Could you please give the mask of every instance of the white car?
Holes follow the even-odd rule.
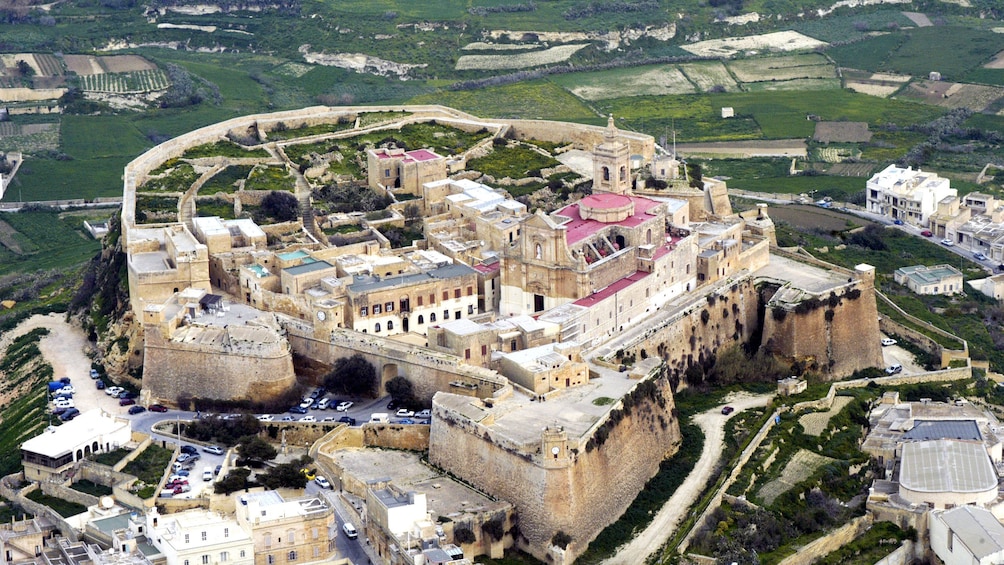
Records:
[[[954,245],[954,242],[950,239],[945,239],[941,240],[940,244],[950,247]]]
[[[423,409],[415,414],[415,417],[420,418],[431,418],[431,410],[429,409]]]
[[[57,394],[71,394],[69,395],[75,394],[75,389],[70,385],[64,385],[64,386],[56,391]]]
[[[274,420],[274,416],[270,414],[264,414],[257,416],[257,420],[264,422],[270,422]]]
[[[890,338],[882,338],[881,341],[881,345],[884,346],[891,346],[896,344],[898,342],[894,339]]]
[[[74,403],[72,399],[67,399],[62,398],[54,400],[54,406],[57,408],[70,408],[74,407]]]
[[[396,417],[401,418],[410,418],[415,416],[415,412],[406,408],[401,408],[396,413]]]
[[[346,411],[351,407],[355,404],[354,403],[350,401],[345,401],[337,405],[336,410],[337,411]]]
[[[300,408],[309,409],[313,403],[314,401],[308,397],[309,398],[304,398],[299,405]]]
[[[110,396],[116,397],[126,389],[117,386],[113,386],[105,389],[105,393]]]
[[[332,489],[331,485],[325,477],[321,476],[317,476],[314,480],[316,484],[320,487],[324,489]]]
[[[317,421],[315,417],[311,415],[307,415],[309,416],[305,416],[298,421],[300,422],[315,422]]]

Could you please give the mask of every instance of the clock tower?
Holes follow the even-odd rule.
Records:
[[[614,123],[613,114],[608,117],[608,124],[601,143],[594,148],[593,155],[593,193],[603,192],[624,195],[629,194],[631,186],[629,146],[618,139],[618,131]]]
[[[313,320],[315,337],[326,340],[330,337],[331,331],[336,328],[344,327],[342,316],[342,303],[336,300],[328,299],[324,299],[318,301],[313,304],[314,315]]]

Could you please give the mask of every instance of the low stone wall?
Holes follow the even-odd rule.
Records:
[[[72,483],[68,481],[64,484],[49,482],[40,483],[40,488],[44,494],[88,507],[98,504],[99,500],[97,496],[85,493],[74,489],[70,486]]]
[[[119,472],[127,465],[138,457],[153,441],[152,437],[144,434],[145,438],[139,439],[140,442],[138,446],[112,467],[113,470]],[[137,433],[133,432],[133,439],[137,440]]]
[[[822,537],[815,540],[800,548],[797,553],[780,561],[778,565],[810,565],[821,557],[841,548],[865,532],[874,523],[870,514],[854,519],[850,522]]]
[[[5,498],[14,502],[37,517],[43,516],[52,521],[60,531],[63,536],[74,542],[79,541],[78,532],[59,514],[46,506],[27,498],[27,494],[40,488],[38,483],[31,483],[27,486],[19,490],[15,490],[11,485],[11,481],[20,481],[23,477],[21,473],[16,473],[0,479],[0,494]]]
[[[418,424],[383,424],[370,422],[362,426],[364,446],[369,447],[377,447],[418,451],[427,451],[429,447],[430,426]]]
[[[908,565],[914,562],[914,550],[915,542],[906,539],[899,547],[884,558],[878,561],[875,565]]]

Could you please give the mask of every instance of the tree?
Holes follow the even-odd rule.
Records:
[[[297,217],[299,204],[295,196],[289,192],[281,191],[272,191],[263,198],[261,205],[261,212],[265,215],[274,219],[280,222],[291,221]]]
[[[242,467],[239,467],[231,469],[224,478],[215,483],[214,488],[214,492],[218,494],[227,494],[247,488],[253,484],[248,479],[252,470]]]
[[[687,163],[686,166],[690,180],[689,185],[691,187],[703,189],[703,178],[701,165],[697,163]]]
[[[276,465],[263,474],[258,475],[260,483],[269,489],[286,488],[302,489],[306,486],[307,480],[305,474],[301,472],[302,468],[311,464],[312,460],[305,456],[293,461]]]
[[[361,355],[357,353],[347,358],[343,357],[336,360],[333,370],[324,377],[324,384],[327,389],[345,394],[363,396],[376,396],[378,381],[375,367]]]
[[[22,59],[18,59],[16,63],[17,68],[21,76],[24,77],[29,78],[35,75],[35,71],[34,70],[29,63]]]
[[[241,440],[237,447],[237,453],[241,459],[260,462],[268,461],[274,459],[278,454],[277,450],[268,442],[258,436],[247,436]]]
[[[404,207],[404,212],[405,218],[409,221],[413,221],[421,218],[421,211],[420,207],[415,204],[409,204]]]
[[[385,385],[386,392],[391,396],[394,401],[403,406],[412,406],[416,404],[413,384],[406,378],[402,376],[396,376],[388,381]]]

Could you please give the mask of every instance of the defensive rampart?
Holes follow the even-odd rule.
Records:
[[[477,422],[437,401],[439,394],[433,401],[433,415],[430,438],[430,461],[492,495],[513,503],[520,518],[520,545],[540,559],[553,563],[571,563],[602,530],[620,516],[651,477],[655,475],[662,460],[679,449],[680,435],[669,380],[661,370],[640,382],[583,436],[567,438],[567,452],[559,448],[554,455],[539,442],[520,448],[499,435],[491,426]],[[559,531],[572,537],[564,551],[551,543]]]

